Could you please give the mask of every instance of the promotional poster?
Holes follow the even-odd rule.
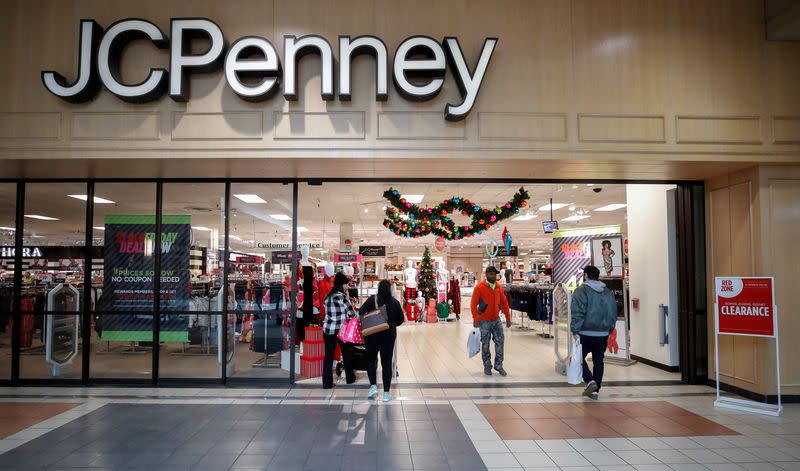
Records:
[[[104,275],[103,292],[96,309],[102,316],[99,323],[102,341],[152,341],[152,318],[154,294],[155,215],[106,215],[104,237]],[[188,317],[190,277],[189,266],[189,252],[191,237],[191,215],[164,215],[162,219],[161,246],[161,307],[160,342],[188,342]]]

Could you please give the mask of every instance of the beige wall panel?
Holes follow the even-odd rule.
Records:
[[[759,386],[763,382],[759,377],[760,375],[759,370],[764,366],[759,360],[759,353],[758,340],[752,337],[736,336],[731,336],[733,340],[734,376],[736,380],[735,385],[751,390]]]
[[[676,126],[677,143],[724,144],[758,144],[762,143],[761,132],[761,123],[759,117],[726,117],[678,116]]]
[[[448,122],[442,119],[442,114],[435,112],[409,112],[388,111],[378,113],[377,120],[377,139],[441,139],[462,140],[466,139],[466,129],[463,122]]]
[[[753,227],[751,219],[753,200],[752,202],[751,184],[747,182],[730,187],[730,232],[731,268],[730,276],[750,276],[755,275],[754,268]],[[716,276],[723,276],[728,274],[720,274]]]
[[[774,117],[772,122],[773,124],[773,139],[775,144],[795,144],[800,143],[800,116],[792,117],[785,116],[787,117]]]
[[[0,113],[0,139],[30,139],[59,140],[61,133],[62,114],[57,112],[11,112],[7,113]]]
[[[198,113],[185,113],[175,112],[173,116],[172,140],[205,140],[218,139],[222,140],[261,139],[263,134],[263,113],[259,112]]]
[[[304,113],[288,113],[274,112],[274,139],[365,139],[365,112]]]
[[[71,122],[72,126],[71,135],[74,140],[158,140],[160,128],[160,113],[155,112],[135,113],[97,113],[90,112],[86,113],[73,113]]]
[[[800,228],[800,180],[795,179],[779,180],[769,181],[769,204],[770,210],[768,215],[770,255],[775,282],[776,300],[778,307],[779,330],[781,334],[781,358],[790,359],[796,356],[797,333],[800,332],[800,316],[796,315],[800,310],[800,299],[796,294],[797,280],[800,280],[800,251],[795,249]],[[800,385],[800,361],[782,361],[781,366],[782,381],[784,385]]]
[[[634,116],[612,115],[592,115],[578,114],[578,139],[583,142],[599,142],[640,143],[644,142],[651,143],[665,142],[665,121],[663,116]]]
[[[479,138],[488,140],[496,139],[541,141],[567,141],[567,114],[521,113],[482,112],[478,114]]]

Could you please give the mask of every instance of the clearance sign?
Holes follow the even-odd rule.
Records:
[[[716,277],[716,297],[718,333],[724,334],[771,337],[775,337],[776,327],[776,322],[773,279],[766,277]]]
[[[777,327],[777,308],[775,304],[774,285],[774,277],[715,277],[715,347],[716,395],[715,406],[773,416],[780,416],[782,410],[781,395],[780,353],[779,334]],[[719,335],[735,335],[772,338],[775,343],[777,404],[762,403],[720,395]]]

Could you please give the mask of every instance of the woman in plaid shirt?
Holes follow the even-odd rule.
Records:
[[[333,361],[336,345],[340,344],[347,384],[353,384],[357,379],[350,361],[350,346],[339,339],[338,334],[345,320],[358,316],[356,312],[345,293],[345,288],[349,282],[348,277],[342,273],[336,273],[333,282],[333,287],[324,300],[325,314],[323,325],[323,335],[325,347],[325,353],[322,378],[324,390],[333,388]]]

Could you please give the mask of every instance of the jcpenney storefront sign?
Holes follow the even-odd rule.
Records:
[[[376,60],[376,101],[388,100],[389,60],[387,46],[380,38],[373,36],[339,36],[338,65],[334,59],[332,47],[326,38],[316,35],[297,37],[287,34],[283,39],[284,59],[282,63],[273,44],[263,37],[249,36],[240,38],[228,46],[221,28],[211,20],[200,18],[175,18],[171,20],[170,38],[154,24],[143,19],[123,19],[104,29],[94,20],[82,20],[80,30],[78,76],[72,83],[56,71],[42,71],[43,85],[53,94],[71,103],[82,103],[94,98],[102,86],[125,102],[142,103],[157,100],[168,91],[173,100],[183,102],[190,100],[189,78],[191,74],[213,72],[223,65],[227,83],[235,93],[245,100],[260,101],[270,98],[282,87],[284,99],[292,101],[297,100],[297,67],[299,59],[307,53],[321,56],[321,97],[325,100],[334,100],[334,81],[338,84],[339,101],[349,101],[351,97],[351,66],[353,58],[361,54],[371,54]],[[485,38],[481,54],[474,66],[469,66],[456,37],[445,37],[441,43],[427,36],[413,36],[404,40],[395,51],[391,73],[397,93],[410,100],[421,101],[433,99],[442,90],[448,63],[462,97],[461,103],[447,104],[444,115],[447,120],[456,121],[466,117],[475,103],[498,38]],[[153,67],[145,80],[137,84],[124,83],[120,75],[121,53],[130,41],[143,38],[150,40],[157,48],[170,50],[169,70]],[[211,44],[205,52],[193,55],[191,42],[198,38],[206,38]]]

